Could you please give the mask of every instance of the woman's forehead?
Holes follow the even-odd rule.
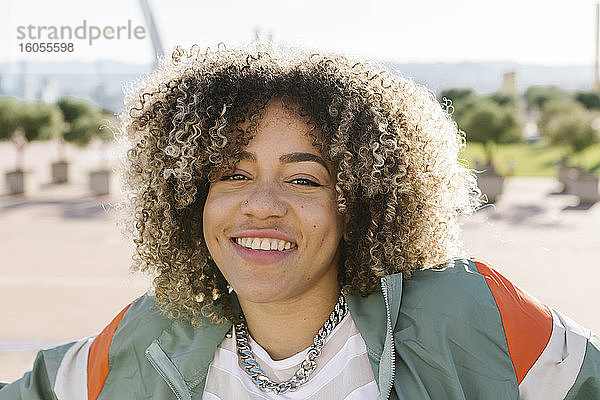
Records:
[[[303,147],[320,155],[321,151],[315,142],[322,142],[323,136],[322,132],[318,125],[308,117],[300,113],[299,107],[290,107],[279,98],[274,98],[267,103],[261,113],[253,132],[250,132],[251,139],[248,144],[243,150],[250,151],[255,147],[261,147],[270,146],[275,150],[282,150],[287,147]],[[250,126],[248,119],[242,128],[245,132]]]
[[[328,173],[331,173],[332,169],[331,163],[324,159],[319,155],[312,152],[297,152],[285,153],[277,154],[279,163],[284,164],[290,164],[298,162],[314,162],[321,165],[326,169]],[[240,161],[244,160],[253,163],[259,162],[259,157],[254,153],[249,151],[243,150],[238,157]]]
[[[284,164],[291,164],[290,159],[296,162],[302,157],[307,161],[315,161],[324,166],[330,175],[335,175],[336,166],[331,160],[323,146],[324,136],[319,124],[305,112],[300,104],[292,99],[283,97],[273,97],[263,104],[254,114],[250,113],[242,124],[238,125],[240,130],[248,140],[245,145],[237,148],[228,159],[226,168],[230,168],[242,161],[256,162],[265,160],[266,156],[278,160]],[[310,155],[314,156],[309,160]]]
[[[290,101],[292,100],[278,97],[274,97],[269,100],[260,114],[259,126],[266,126],[276,124],[287,124],[293,126],[299,130],[308,132],[310,129],[308,123],[310,119],[302,110],[301,106],[296,102]]]

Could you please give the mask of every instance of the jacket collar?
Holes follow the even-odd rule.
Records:
[[[232,323],[227,319],[221,324],[216,324],[207,318],[203,318],[203,323],[199,328],[194,328],[189,324],[176,321],[163,331],[156,341],[161,349],[174,365],[189,391],[203,391],[205,380],[211,362],[218,346],[232,327]],[[235,310],[241,310],[236,296],[232,292],[232,299]]]
[[[231,322],[226,321],[222,324],[215,324],[205,319],[202,326],[194,328],[189,325],[176,321],[163,331],[157,340],[160,348],[177,369],[188,390],[201,394],[203,390],[209,367],[218,346],[232,327]],[[352,317],[365,342],[375,377],[379,377],[379,368],[387,333],[387,315],[385,301],[382,291],[377,291],[365,297],[358,295],[346,295],[347,304]],[[382,278],[382,290],[387,290],[388,305],[390,313],[391,327],[395,326],[398,315],[402,293],[402,274],[395,274]],[[233,292],[233,301],[236,308],[240,309],[237,298]]]
[[[346,298],[351,315],[356,326],[365,342],[371,367],[381,393],[387,392],[393,378],[393,355],[394,351],[393,332],[398,317],[402,295],[402,284],[403,280],[402,273],[387,276],[381,279],[381,289],[365,297],[357,295],[347,295]],[[388,304],[386,308],[386,295]],[[383,291],[387,292],[385,297]]]
[[[387,288],[388,298],[390,310],[390,315],[392,328],[395,327],[398,317],[400,310],[402,296],[403,284],[403,277],[402,273],[396,273],[382,278],[384,284]]]
[[[190,391],[200,384],[204,385],[209,366],[212,360],[217,347],[231,328],[231,322],[227,321],[221,324],[215,324],[206,321],[203,325],[197,328],[193,328],[188,324],[184,324],[179,322],[175,322],[160,335],[157,341],[160,347],[175,366]]]

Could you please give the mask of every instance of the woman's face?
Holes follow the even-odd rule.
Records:
[[[283,107],[280,100],[275,99],[268,103],[255,136],[249,143],[234,170],[226,171],[219,180],[211,184],[204,209],[203,220],[203,233],[209,251],[217,265],[240,299],[256,303],[267,303],[301,298],[337,289],[337,265],[340,241],[343,230],[343,217],[338,214],[335,187],[335,171],[312,144],[312,138],[308,135],[309,127],[301,118]]]

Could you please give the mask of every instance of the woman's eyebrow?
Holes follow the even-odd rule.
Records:
[[[315,162],[320,164],[331,174],[329,167],[324,159],[321,157],[312,153],[302,152],[295,152],[291,153],[284,154],[279,157],[279,161],[282,163],[290,163],[310,161]],[[247,161],[256,162],[257,158],[255,154],[244,150],[240,152],[239,156],[239,160],[243,160]]]

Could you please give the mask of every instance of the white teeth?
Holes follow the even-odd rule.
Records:
[[[295,244],[282,240],[266,238],[254,238],[242,237],[240,238],[235,238],[235,242],[240,245],[244,247],[249,248],[256,250],[263,250],[267,251],[272,250],[276,250],[280,251],[287,250],[291,248],[296,246]]]

